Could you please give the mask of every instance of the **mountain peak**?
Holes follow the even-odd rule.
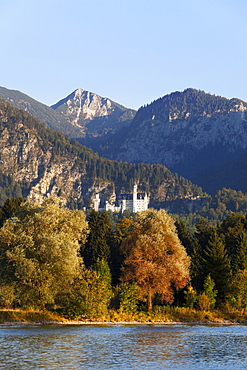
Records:
[[[235,160],[240,153],[247,151],[247,103],[237,98],[230,99],[210,94],[200,90],[189,88],[181,92],[177,91],[158,99],[149,105],[139,109],[129,128],[114,140],[114,136],[103,148],[96,149],[99,154],[108,158],[127,162],[142,163],[159,163],[165,165],[173,171],[205,187],[210,185],[210,190],[217,190],[216,185],[207,183],[207,177],[213,172],[215,177],[214,182],[221,183],[217,179],[217,174],[212,170],[213,166],[221,166],[231,160]],[[204,181],[201,180],[201,173],[204,173]],[[236,188],[243,185],[238,185],[236,177]]]
[[[78,88],[66,97],[50,107],[64,116],[65,116],[69,123],[81,131],[80,137],[91,136],[100,136],[117,131],[124,126],[128,126],[136,113],[135,111],[124,107],[114,102],[108,98],[102,97],[92,92],[87,91],[81,88]]]
[[[231,112],[242,111],[242,112],[247,110],[247,103],[237,98],[229,99],[219,96],[210,94],[203,91],[192,88],[188,88],[181,92],[177,91],[166,95],[156,100],[147,106],[141,107],[134,119],[138,119],[139,114],[142,117],[146,116],[157,117],[162,117],[163,121],[165,116],[170,121],[181,119],[187,119],[188,117],[203,116],[211,117],[212,115],[225,114]]]

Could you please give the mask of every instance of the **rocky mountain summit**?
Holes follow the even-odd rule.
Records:
[[[186,208],[189,199],[190,206],[201,206],[200,199],[205,195],[200,188],[184,178],[179,178],[162,165],[150,165],[146,164],[138,165],[107,160],[100,157],[91,150],[66,136],[47,127],[25,111],[16,108],[0,98],[0,173],[11,176],[18,186],[17,190],[21,189],[22,195],[32,201],[41,202],[44,198],[57,194],[66,206],[79,208],[91,206],[95,195],[99,193],[101,199],[105,201],[110,199],[113,193],[127,192],[133,188],[133,184],[137,183],[140,190],[149,192],[151,196],[151,206],[158,207],[164,202],[171,202],[177,199],[186,200]]]
[[[214,191],[220,188],[228,186],[228,180],[223,176],[225,183],[219,183],[215,169],[237,160],[247,150],[247,103],[239,99],[228,99],[213,95],[193,89],[187,89],[182,92],[176,92],[165,96],[146,106],[140,108],[134,118],[128,130],[123,130],[115,135],[104,145],[97,149],[98,153],[108,158],[136,163],[159,163],[165,165],[174,172],[186,177],[202,186],[207,191]],[[234,188],[244,190],[238,184],[231,181]],[[207,177],[211,179],[207,184]]]
[[[57,103],[51,106],[56,112],[58,112],[66,118],[70,124],[79,129],[81,133],[79,137],[85,137],[88,135],[92,137],[102,136],[108,133],[113,133],[117,131],[121,128],[129,125],[136,113],[134,110],[128,109],[114,102],[107,98],[104,98],[96,94],[81,89],[77,89],[71,94]]]
[[[65,98],[50,107],[37,101],[25,94],[19,91],[6,89],[0,86],[0,97],[16,107],[22,109],[36,117],[39,121],[43,122],[49,127],[77,139],[83,138],[85,142],[87,137],[95,137],[99,138],[111,133],[114,133],[123,127],[129,125],[135,115],[136,111],[124,107],[119,104],[114,102],[107,98],[100,97],[99,95],[80,89],[76,90]]]
[[[247,192],[247,103],[239,99],[229,99],[209,94],[199,90],[189,88],[181,92],[175,92],[164,96],[148,105],[141,107],[137,113],[112,101],[82,89],[78,89],[51,107],[38,102],[24,94],[17,91],[0,88],[0,97],[17,107],[30,113],[48,126],[73,138],[91,148],[105,158],[133,163],[163,164],[172,171],[202,186],[204,190],[212,194],[223,187],[230,188]]]

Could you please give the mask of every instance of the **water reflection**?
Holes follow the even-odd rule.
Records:
[[[130,333],[125,336],[128,343],[130,343],[133,348],[132,356],[138,362],[151,365],[155,364],[161,368],[166,363],[175,363],[179,360],[180,363],[186,363],[189,353],[186,344],[186,337],[180,334],[184,331],[180,328],[170,327],[148,326],[150,327],[138,327],[135,332]]]
[[[1,369],[50,369],[98,369],[102,370],[121,369],[198,369],[247,369],[246,355],[247,343],[247,326],[220,326],[158,325],[121,325],[97,326],[83,325],[81,326],[0,327],[0,363]]]

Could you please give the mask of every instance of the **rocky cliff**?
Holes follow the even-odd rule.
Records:
[[[128,126],[135,115],[136,111],[124,107],[119,104],[114,102],[107,98],[100,97],[99,95],[80,89],[76,90],[65,98],[50,107],[37,101],[25,94],[19,91],[6,89],[0,86],[0,97],[16,107],[24,110],[43,122],[49,127],[77,139],[83,138],[82,142],[86,142],[87,137],[100,138],[116,132],[123,127]]]
[[[203,195],[202,190],[190,182],[171,173],[166,167],[159,165],[138,165],[114,162],[100,157],[89,149],[63,135],[49,128],[27,113],[16,108],[0,99],[0,171],[7,174],[11,174],[16,182],[21,186],[23,194],[30,200],[40,202],[46,197],[54,194],[60,196],[65,204],[72,207],[90,206],[94,195],[99,192],[105,200],[110,198],[114,189],[118,192],[131,190],[134,183],[138,183],[140,189],[147,190],[151,193],[152,205],[160,204],[164,201],[168,201],[176,199],[190,199],[192,203]]]
[[[121,128],[129,125],[136,113],[134,110],[128,109],[114,102],[107,98],[104,98],[96,94],[81,89],[77,89],[71,94],[54,105],[51,106],[55,111],[66,117],[69,123],[80,130],[81,133],[79,137],[84,137],[88,135],[93,137],[102,136],[108,133],[113,133],[117,131]]]
[[[100,154],[112,159],[132,162],[161,163],[173,171],[198,183],[207,190],[208,183],[206,177],[211,174],[217,175],[214,167],[225,165],[234,160],[247,149],[247,103],[238,99],[228,99],[212,95],[193,89],[188,89],[182,92],[176,92],[159,99],[149,105],[139,109],[129,128],[116,135],[106,144],[97,150]],[[220,183],[217,178],[211,177],[211,190],[218,190],[217,186],[227,187],[229,183]],[[241,189],[241,184],[232,182],[230,183]],[[216,180],[215,187],[212,181]]]

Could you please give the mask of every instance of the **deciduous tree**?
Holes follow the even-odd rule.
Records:
[[[123,243],[122,249],[127,255],[123,272],[122,280],[127,281],[136,282],[142,295],[147,297],[147,307],[149,311],[152,310],[152,298],[155,293],[160,293],[165,301],[172,302],[174,289],[179,289],[185,286],[189,280],[189,268],[190,260],[177,235],[174,223],[164,209],[158,211],[151,209],[139,214],[133,224],[132,230]]]
[[[230,289],[230,294],[231,292],[229,299],[230,301],[235,307],[240,308],[246,308],[247,306],[247,269],[243,269],[245,270],[238,270],[231,280]]]
[[[60,207],[58,199],[50,199],[41,205],[27,203],[20,207],[17,214],[18,218],[7,220],[4,225],[0,230],[0,257],[1,285],[15,285],[15,294],[16,300],[21,304],[38,304],[43,306],[47,303],[53,303],[57,293],[70,288],[73,280],[80,272],[82,260],[79,256],[80,240],[83,244],[86,238],[87,230],[87,224],[84,213],[78,210],[71,210]]]

